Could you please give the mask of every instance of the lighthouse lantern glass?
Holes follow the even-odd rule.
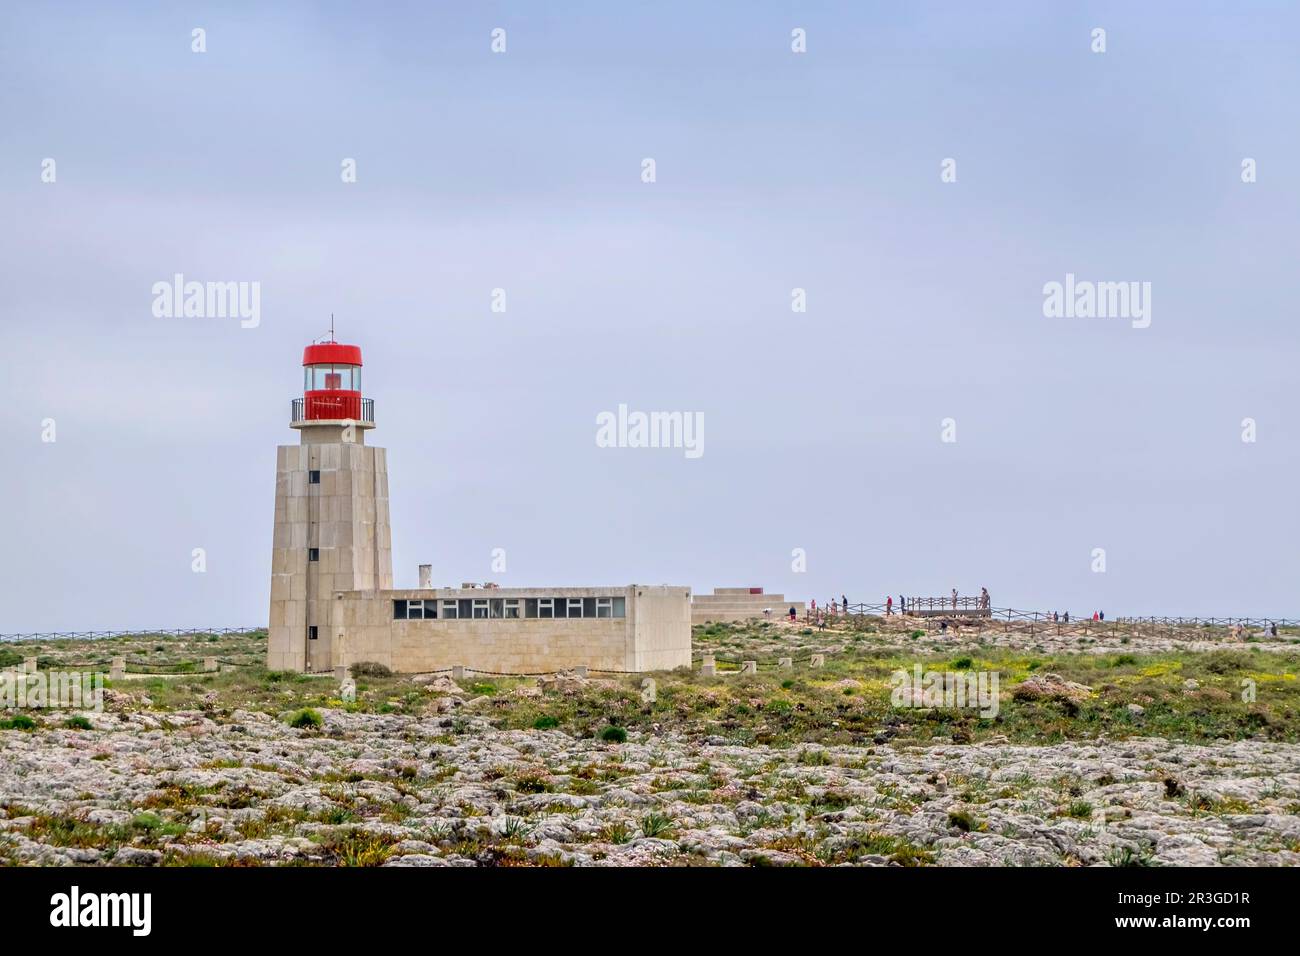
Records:
[[[331,390],[342,390],[361,391],[361,370],[360,366],[344,365],[313,365],[305,367],[304,391]]]

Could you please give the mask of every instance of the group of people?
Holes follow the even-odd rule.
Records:
[[[929,599],[912,598],[909,605],[909,598],[900,594],[898,604],[900,614],[906,614],[910,611],[920,610],[920,601],[925,600],[930,601],[926,609],[933,609],[933,602]],[[991,600],[987,588],[982,587],[977,602],[977,608],[982,611],[988,611],[991,607]],[[892,595],[887,595],[884,607],[886,616],[892,616],[894,608],[894,599]],[[960,600],[957,589],[953,588],[951,592],[951,609],[956,612]]]
[[[849,613],[849,604],[846,596],[842,594],[838,601],[833,598],[828,602],[824,602],[820,611],[816,599],[811,600],[808,613],[808,618],[824,628],[827,617],[836,619],[842,611],[845,615]],[[793,623],[797,619],[796,608],[792,606],[789,610],[790,619]]]

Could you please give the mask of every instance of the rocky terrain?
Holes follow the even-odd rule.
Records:
[[[973,640],[913,632],[878,618],[821,630],[772,624],[697,627],[697,650],[716,653],[720,674],[658,674],[652,700],[636,678],[562,676],[545,681],[358,674],[357,700],[343,701],[336,681],[239,667],[224,673],[120,681],[109,690],[102,713],[38,712],[0,732],[0,860],[16,864],[469,866],[474,865],[1300,865],[1300,654],[1288,634],[1262,648],[1210,633],[1187,637],[1174,652],[1129,632],[1083,654],[1055,649],[1035,633],[1008,648],[990,631]],[[994,718],[946,708],[898,708],[890,701],[890,673],[919,661],[928,669],[1000,673],[1000,711]],[[44,644],[42,667],[98,656],[93,647]],[[254,661],[263,637],[231,638],[227,659]],[[780,656],[827,653],[825,668],[772,666]],[[731,658],[762,661],[758,675],[729,671]]]

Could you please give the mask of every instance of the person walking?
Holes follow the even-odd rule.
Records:
[[[797,619],[797,611],[795,606],[791,605],[789,609],[789,619],[791,624],[796,623]]]
[[[845,614],[848,615],[848,605],[847,598],[843,593],[841,596],[841,604],[844,609]]]
[[[893,599],[891,595],[887,597],[885,606],[886,616],[892,616]]]
[[[956,588],[953,588],[951,593],[952,607],[954,611],[957,609],[958,597],[958,593]]]

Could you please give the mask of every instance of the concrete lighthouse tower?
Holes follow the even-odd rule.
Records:
[[[362,355],[359,346],[336,343],[331,332],[329,341],[304,348],[304,394],[292,402],[290,427],[299,431],[301,444],[278,446],[267,668],[275,670],[328,671],[337,657],[331,619],[333,592],[390,590],[392,586],[391,543],[385,449],[365,445],[364,436],[374,425],[373,400],[361,396]]]

